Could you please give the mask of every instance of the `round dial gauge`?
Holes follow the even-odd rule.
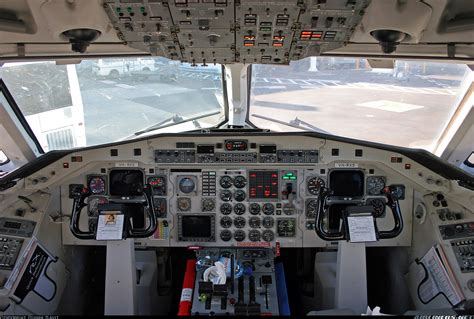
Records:
[[[226,216],[222,217],[220,221],[220,225],[224,228],[230,228],[232,225],[232,219],[230,217]]]
[[[274,212],[275,208],[273,204],[269,203],[265,203],[263,206],[262,210],[265,215],[272,215]]]
[[[99,203],[100,204],[104,204],[108,203],[108,202],[107,198],[103,197],[90,197],[88,201],[88,215],[91,216],[96,216],[98,215],[98,211],[97,211]]]
[[[178,209],[181,211],[186,211],[190,210],[191,206],[191,199],[189,198],[184,197],[180,197],[179,199],[178,197],[177,203]]]
[[[269,229],[269,228],[273,228],[274,224],[274,220],[273,217],[267,217],[269,216],[265,217],[264,216],[262,223],[263,227]]]
[[[226,230],[221,231],[220,236],[221,240],[225,241],[226,242],[232,239],[232,233],[231,231],[226,229]]]
[[[260,228],[261,222],[259,217],[251,217],[249,220],[249,226],[252,228]]]
[[[225,215],[229,215],[232,211],[232,205],[228,203],[223,203],[225,204],[222,204],[220,208],[220,212]]]
[[[239,242],[243,241],[245,239],[246,235],[244,231],[242,230],[236,230],[234,233],[234,239]]]
[[[262,239],[267,242],[271,242],[274,238],[274,234],[272,230],[264,230],[262,233]]]
[[[368,205],[372,205],[373,207],[374,217],[380,217],[384,214],[385,210],[385,204],[383,200],[381,199],[376,198],[374,199],[369,199],[367,202]]]
[[[235,190],[234,196],[235,200],[239,202],[244,201],[246,197],[246,193],[242,190],[237,190],[236,192]]]
[[[235,205],[233,211],[234,209],[234,213],[238,215],[241,215],[245,213],[246,209],[245,205],[241,203],[239,203]]]
[[[367,193],[370,195],[380,195],[385,186],[385,181],[383,177],[377,176],[371,176],[367,178]]]
[[[246,186],[247,180],[244,176],[238,175],[240,176],[235,177],[234,182],[234,186],[237,188],[244,188]]]
[[[163,177],[155,176],[151,176],[153,177],[149,177],[147,181],[148,181],[148,185],[149,184],[153,187],[161,187],[165,186],[165,179]]]
[[[202,211],[213,211],[215,207],[215,199],[210,198],[206,198],[202,200]]]
[[[317,209],[317,201],[315,200],[308,200],[306,204],[306,217],[309,218],[314,218],[316,217]]]
[[[249,237],[250,241],[255,242],[260,241],[261,235],[260,231],[256,230],[250,230],[249,233]]]
[[[195,189],[195,185],[196,187],[194,180],[191,178],[185,177],[187,178],[182,178],[179,183],[179,187],[180,191],[187,194],[193,192]]]
[[[241,228],[245,227],[246,221],[244,218],[239,216],[234,219],[234,226],[237,228]]]
[[[90,190],[92,194],[101,194],[105,193],[105,189],[106,185],[104,177],[97,176],[91,178],[88,183],[88,187]]]
[[[253,215],[258,215],[260,213],[260,209],[261,209],[259,204],[257,203],[251,203],[249,206],[249,212]]]
[[[226,175],[220,178],[220,182],[219,182],[221,187],[226,189],[231,187],[233,183],[233,181],[231,177]]]
[[[227,202],[231,200],[232,196],[232,192],[228,190],[224,190],[220,192],[220,197],[222,201],[226,201]]]
[[[325,184],[324,180],[318,177],[311,177],[307,182],[307,189],[310,194],[314,195],[318,195],[320,191],[321,188],[325,186]]]

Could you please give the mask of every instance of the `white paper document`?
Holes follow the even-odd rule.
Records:
[[[110,213],[112,214],[103,214],[99,215],[98,222],[96,240],[121,240],[122,236],[124,221],[124,215],[115,213],[116,214]]]
[[[375,229],[374,219],[372,215],[368,215],[366,216],[349,216],[347,219],[350,238],[350,242],[373,242],[377,240],[376,236]]]
[[[430,300],[440,292],[444,294],[451,304],[456,305],[465,299],[461,290],[458,286],[454,277],[448,273],[447,265],[444,265],[439,255],[443,253],[440,247],[435,246],[430,249],[421,260],[421,261],[426,268],[428,274],[426,274],[422,266],[419,264],[416,275],[420,283],[424,279],[425,275],[428,275],[428,280],[419,287],[419,296],[426,302]]]

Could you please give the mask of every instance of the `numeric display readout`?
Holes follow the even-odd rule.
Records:
[[[249,198],[256,199],[278,199],[278,171],[249,171]]]

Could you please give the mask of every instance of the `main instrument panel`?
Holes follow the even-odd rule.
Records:
[[[115,203],[136,205],[138,215],[143,215],[143,188],[148,184],[152,189],[155,216],[158,220],[157,230],[151,238],[134,240],[139,246],[197,246],[326,247],[338,242],[323,241],[315,232],[315,218],[317,213],[320,190],[325,187],[330,189],[332,196],[340,201],[331,206],[331,218],[325,222],[327,229],[337,231],[341,229],[341,220],[337,217],[346,202],[357,205],[372,206],[379,230],[390,230],[394,224],[393,215],[386,213],[386,198],[381,191],[388,186],[396,192],[404,219],[405,229],[398,237],[367,244],[377,246],[410,245],[414,184],[426,183],[425,179],[414,181],[409,177],[415,173],[412,169],[427,170],[420,165],[394,152],[302,136],[295,143],[295,137],[283,136],[277,144],[268,136],[237,138],[201,136],[191,142],[175,137],[135,142],[110,148],[110,150],[85,150],[66,158],[69,170],[77,167],[77,173],[70,174],[64,187],[69,188],[73,185],[85,185],[92,194],[87,200],[88,218],[81,219],[81,229],[92,230],[97,226],[98,208],[99,204]],[[77,241],[64,226],[63,241],[67,244],[102,244],[96,241]],[[63,208],[68,211],[71,200],[63,193]],[[138,216],[133,220],[144,225],[143,217]],[[86,164],[77,163],[79,157]],[[139,155],[127,155],[128,151]]]

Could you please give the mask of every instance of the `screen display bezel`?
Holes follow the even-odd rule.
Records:
[[[204,242],[215,241],[215,216],[212,214],[178,214],[178,236],[179,241],[202,241]],[[204,219],[205,217],[209,221],[207,226],[209,230],[205,236],[198,236],[198,234],[185,234],[185,219],[190,218],[200,218]]]
[[[122,173],[127,171],[137,173],[135,174],[140,174],[139,178],[140,178],[142,186],[142,191],[145,184],[145,174],[143,170],[142,169],[120,168],[115,168],[110,170],[108,176],[108,180],[109,194],[112,196],[140,196],[144,193],[140,192],[118,192],[112,183],[113,183],[113,175],[117,172],[122,172]]]
[[[365,192],[365,175],[363,171],[359,169],[334,169],[329,172],[329,187],[331,191],[331,196],[345,198],[360,198],[364,196]],[[343,188],[334,189],[336,187],[334,179],[334,174],[360,175],[361,185],[357,191],[349,192],[349,190],[342,191]],[[346,183],[343,183],[344,187],[348,187]]]
[[[274,170],[252,169],[248,171],[247,181],[248,179],[247,185],[248,183],[248,200],[251,201],[278,201],[279,199],[280,176],[280,171],[276,169]],[[252,180],[251,174],[253,173],[265,173],[276,174],[276,178],[275,179],[276,185],[273,190],[275,190],[276,191],[275,195],[270,195],[269,197],[253,195],[251,190]],[[257,184],[257,188],[258,186],[260,184]],[[270,193],[271,191],[272,189],[270,189]]]

